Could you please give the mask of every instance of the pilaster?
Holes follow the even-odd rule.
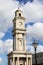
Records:
[[[17,57],[17,65],[19,65],[19,57]]]
[[[15,57],[13,57],[12,60],[12,65],[15,65]]]
[[[26,65],[28,65],[28,56],[26,59]]]
[[[30,58],[30,62],[31,64],[29,65],[32,65],[32,58]]]
[[[24,43],[25,48],[24,48],[26,52],[26,35],[25,33],[24,38],[25,38],[24,41],[25,45]]]
[[[10,65],[10,58],[8,58],[8,65]]]

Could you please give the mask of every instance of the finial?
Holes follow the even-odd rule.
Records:
[[[20,9],[18,6],[18,11]]]
[[[19,3],[18,10],[20,9],[21,5],[21,3]]]

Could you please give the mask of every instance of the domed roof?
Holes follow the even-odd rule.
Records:
[[[20,8],[18,8],[15,12],[21,11],[22,12],[24,11]]]

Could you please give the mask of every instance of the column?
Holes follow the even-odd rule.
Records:
[[[26,51],[26,34],[24,34],[24,51]]]
[[[13,57],[12,60],[12,65],[15,65],[15,57]]]
[[[8,58],[8,65],[10,65],[10,58]]]
[[[28,65],[28,58],[26,58],[26,65]]]
[[[32,65],[32,58],[30,58],[30,65]]]
[[[32,65],[32,58],[29,58],[29,65]]]
[[[25,60],[25,65],[26,65],[26,61]]]
[[[26,50],[26,33],[25,35],[25,52]]]
[[[17,57],[17,65],[19,65],[19,57]]]
[[[14,50],[14,34],[13,36],[13,52]]]
[[[29,61],[28,60],[29,65],[31,65],[31,62],[30,61],[31,61],[29,57]]]

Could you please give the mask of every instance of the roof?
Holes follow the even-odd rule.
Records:
[[[19,11],[23,12],[24,11],[20,8],[19,8],[14,12],[19,12]]]

